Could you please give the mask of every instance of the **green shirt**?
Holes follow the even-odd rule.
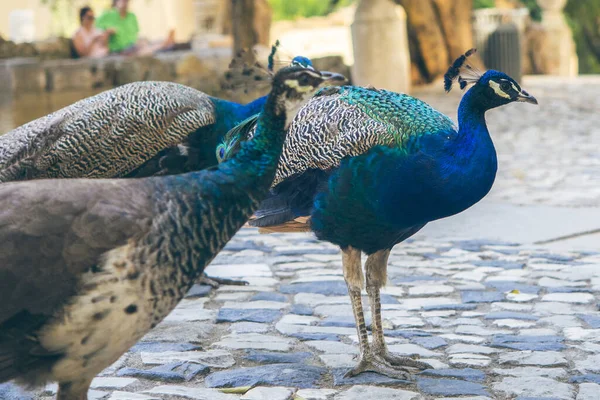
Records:
[[[128,12],[126,16],[122,18],[118,10],[112,9],[103,13],[97,20],[96,25],[101,29],[105,30],[110,28],[115,29],[116,33],[112,35],[109,40],[109,50],[112,52],[120,52],[136,44],[138,38],[139,28],[137,19],[134,13]]]

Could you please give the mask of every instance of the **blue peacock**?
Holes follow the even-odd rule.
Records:
[[[59,381],[58,400],[87,399],[87,393],[93,377],[115,361],[131,346],[159,322],[175,307],[207,265],[249,218],[267,194],[275,174],[287,127],[294,114],[323,83],[337,79],[340,75],[323,75],[311,68],[287,67],[278,72],[258,123],[257,133],[231,160],[206,170],[179,175],[138,179],[76,179],[12,182],[0,185],[0,200],[3,206],[0,216],[0,238],[3,248],[0,254],[0,290],[3,299],[0,305],[0,383],[13,379],[32,385],[41,385],[48,381]]]
[[[365,371],[373,371],[405,380],[415,371],[430,368],[428,364],[410,358],[391,355],[386,348],[381,320],[380,289],[386,283],[388,258],[392,247],[413,235],[429,222],[456,214],[475,204],[487,194],[495,179],[497,164],[496,152],[486,124],[485,113],[494,108],[514,102],[538,103],[517,82],[502,72],[490,70],[482,74],[468,64],[467,59],[475,50],[469,50],[452,64],[445,76],[445,88],[448,92],[456,79],[463,90],[470,84],[458,107],[458,127],[446,116],[414,97],[382,90],[350,86],[324,88],[299,112],[290,127],[271,192],[249,223],[267,232],[313,231],[319,239],[331,242],[341,248],[344,273],[356,322],[360,348],[360,362],[347,375],[352,376]],[[254,122],[252,118],[226,136],[225,159],[235,153],[246,138],[251,137]],[[369,345],[360,294],[365,282],[373,318],[372,327],[373,342]],[[367,255],[364,276],[361,264],[361,252]]]

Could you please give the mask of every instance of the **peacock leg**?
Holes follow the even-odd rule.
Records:
[[[218,288],[221,285],[228,285],[243,286],[248,285],[248,281],[228,279],[226,278],[210,277],[203,272],[200,276],[196,281],[197,284],[208,285],[214,288]]]
[[[60,382],[59,385],[56,400],[87,400],[89,396],[87,396],[89,388],[91,384],[92,379],[87,379],[83,378],[79,381],[71,382]]]
[[[380,357],[398,371],[413,372],[433,368],[428,364],[409,357],[402,357],[390,354],[387,348],[384,338],[381,313],[380,290],[386,283],[387,279],[387,266],[390,250],[383,250],[372,254],[367,258],[365,266],[366,276],[366,289],[369,299],[372,315],[372,351],[376,357]]]
[[[379,357],[374,356],[368,342],[368,335],[362,306],[361,291],[364,284],[364,279],[361,266],[361,252],[353,248],[349,247],[342,250],[342,256],[344,276],[348,289],[356,324],[360,351],[360,359],[358,365],[346,373],[344,377],[352,377],[366,371],[377,372],[392,377],[400,379],[407,379],[409,375],[404,372],[396,370],[388,363]]]

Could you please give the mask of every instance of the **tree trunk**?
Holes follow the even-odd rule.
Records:
[[[424,81],[429,82],[433,80],[437,77],[444,74],[449,58],[446,44],[436,11],[431,0],[399,0],[399,2],[404,8],[407,14],[409,29],[409,36],[411,43],[411,58],[418,68]]]
[[[430,82],[442,76],[455,58],[474,46],[472,30],[472,0],[394,0],[403,6],[407,14],[412,65],[412,78],[414,83],[423,83]],[[472,62],[478,67],[483,65],[477,56]]]
[[[238,54],[244,50],[253,56],[252,50],[258,42],[258,36],[254,26],[255,4],[255,0],[231,0],[232,29],[234,46],[234,54]],[[249,59],[248,61],[253,61]]]

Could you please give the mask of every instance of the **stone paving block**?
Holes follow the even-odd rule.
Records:
[[[596,374],[587,374],[583,375],[573,376],[569,379],[569,382],[574,383],[580,383],[587,382],[600,384],[600,375]]]
[[[389,400],[416,400],[420,398],[420,394],[410,391],[392,388],[376,387],[365,385],[357,385],[345,391],[334,396],[334,400],[380,400],[384,399]]]
[[[212,321],[215,317],[215,311],[206,309],[203,307],[207,299],[183,299],[178,305],[164,320],[165,323],[189,322],[200,321]]]
[[[478,307],[477,306],[476,304],[442,304],[438,305],[429,305],[423,306],[424,311],[445,310],[474,310]]]
[[[347,370],[353,367],[358,363],[354,354],[322,354],[318,357],[324,365],[330,368],[345,368]]]
[[[503,293],[497,292],[491,292],[469,291],[463,291],[461,295],[463,303],[488,303],[492,302],[503,301],[505,297]]]
[[[310,340],[308,341],[315,340],[339,341],[340,341],[340,337],[338,335],[325,333],[292,333],[287,336],[290,336],[296,338],[300,340]]]
[[[567,347],[563,344],[564,338],[559,336],[528,336],[506,335],[495,335],[492,339],[491,346],[498,347],[504,347],[519,350],[549,351],[559,351],[564,349]]]
[[[421,372],[420,375],[437,377],[441,377],[461,379],[468,381],[477,382],[482,382],[485,378],[485,374],[481,371],[476,369],[468,368],[463,369],[429,369]]]
[[[315,293],[330,296],[342,296],[348,293],[346,284],[342,281],[318,281],[316,282],[281,285],[279,289],[281,293],[289,294],[304,293]]]
[[[281,294],[272,292],[260,292],[255,295],[248,300],[251,301],[262,301],[279,302],[283,302],[283,303],[287,302],[287,297]]]
[[[205,270],[206,274],[213,277],[230,278],[230,279],[241,278],[245,279],[251,277],[272,277],[272,272],[270,268],[267,264],[242,264],[220,265],[210,264]]]
[[[590,303],[594,301],[594,295],[587,293],[551,293],[543,296],[542,301],[562,302],[574,304],[586,304]]]
[[[197,400],[239,400],[239,397],[235,395],[222,393],[213,389],[188,387],[171,385],[162,385],[144,392],[144,393],[165,395],[182,397]]]
[[[250,333],[246,334],[234,334],[223,336],[220,341],[213,343],[213,346],[231,349],[256,349],[276,351],[288,351],[292,348],[293,341],[292,339],[271,335]],[[329,343],[336,343],[334,342],[326,342]]]
[[[583,320],[590,328],[599,329],[600,327],[600,315],[596,314],[594,315],[591,314],[587,315],[579,315],[579,318]]]
[[[195,351],[179,352],[169,351],[160,353],[142,352],[140,354],[143,363],[147,365],[159,365],[177,362],[193,362],[206,365],[210,367],[219,368],[227,368],[233,366],[235,363],[233,356],[228,352],[224,350],[211,350],[209,351]]]
[[[596,374],[600,373],[600,354],[588,355],[585,359],[575,361],[576,369],[584,373],[596,373]]]
[[[123,376],[141,378],[151,380],[169,382],[182,382],[189,381],[198,376],[209,372],[209,367],[201,364],[179,362],[164,365],[145,370],[134,368],[123,368],[117,372],[117,376]]]
[[[490,347],[477,345],[467,344],[454,344],[447,348],[446,351],[449,354],[465,353],[482,354],[486,355],[493,354],[498,352],[498,350]]]
[[[458,354],[453,354],[448,357],[451,365],[457,367],[483,367],[488,366],[491,362],[491,358],[487,356],[479,354],[469,353],[456,353]]]
[[[494,390],[512,395],[527,397],[548,397],[560,399],[573,399],[575,391],[573,386],[565,383],[559,382],[549,378],[528,376],[526,377],[509,377],[505,378],[499,383],[493,384]]]
[[[139,381],[133,378],[113,377],[97,377],[92,380],[90,387],[93,389],[122,389]]]
[[[263,366],[247,368],[242,368],[212,373],[205,378],[205,385],[210,388],[221,388],[266,385],[281,386],[301,388],[316,388],[318,383],[324,376],[327,372],[326,368],[305,365],[303,364],[272,364]]]
[[[262,364],[270,364],[293,363],[301,363],[305,361],[313,356],[313,354],[308,352],[283,353],[277,352],[268,352],[252,350],[247,350],[244,359]]]
[[[160,397],[147,395],[138,393],[134,393],[121,391],[114,391],[108,398],[108,400],[160,400]]]
[[[397,386],[410,384],[410,381],[397,379],[376,373],[372,372],[365,372],[353,377],[343,377],[351,368],[336,368],[331,371],[334,379],[334,386],[359,385],[376,385]]]
[[[290,388],[280,387],[255,387],[250,390],[240,397],[240,400],[290,400],[293,394],[294,394],[294,390]]]
[[[517,377],[524,376],[538,376],[547,377],[555,379],[559,378],[563,378],[567,376],[566,370],[559,368],[549,368],[527,367],[514,367],[505,369],[496,368],[492,370],[493,373],[498,375],[513,376]]]
[[[426,348],[427,349],[431,350],[446,346],[449,344],[443,338],[435,336],[430,337],[412,337],[411,342],[415,344]]]
[[[229,322],[237,322],[242,321],[264,323],[270,323],[280,318],[283,314],[280,310],[266,309],[229,309],[221,308],[218,313],[216,319],[216,323]]]
[[[232,333],[236,333],[240,334],[247,333],[263,333],[267,332],[271,329],[271,325],[265,323],[245,322],[237,322],[229,325],[229,331]]]
[[[516,352],[504,353],[500,354],[498,360],[500,364],[530,366],[567,366],[568,364],[566,359],[561,353],[554,351],[535,352],[533,351],[518,351]]]
[[[301,389],[296,392],[296,399],[300,398],[304,400],[333,400],[334,395],[338,393],[338,391],[333,389]]]
[[[592,383],[582,383],[579,385],[579,389],[576,400],[597,400],[600,395],[600,385]]]
[[[290,312],[292,314],[308,316],[312,316],[313,314],[313,309],[310,307],[305,305],[299,304],[295,304],[291,307]]]
[[[208,285],[200,285],[196,284],[192,286],[192,287],[188,292],[185,297],[186,298],[191,298],[200,297],[198,298],[207,297],[212,291],[212,287]]]
[[[489,394],[481,384],[459,380],[426,378],[418,377],[417,380],[417,385],[420,392],[432,395],[450,396],[469,395],[479,395],[488,396]]]
[[[485,319],[491,320],[502,319],[513,319],[526,320],[535,321],[539,319],[539,317],[531,314],[512,312],[493,312],[485,315]]]
[[[132,347],[129,351],[133,353],[146,352],[161,353],[159,352],[172,351],[179,352],[188,351],[201,350],[201,346],[195,344],[189,343],[181,343],[159,342],[139,342]]]

